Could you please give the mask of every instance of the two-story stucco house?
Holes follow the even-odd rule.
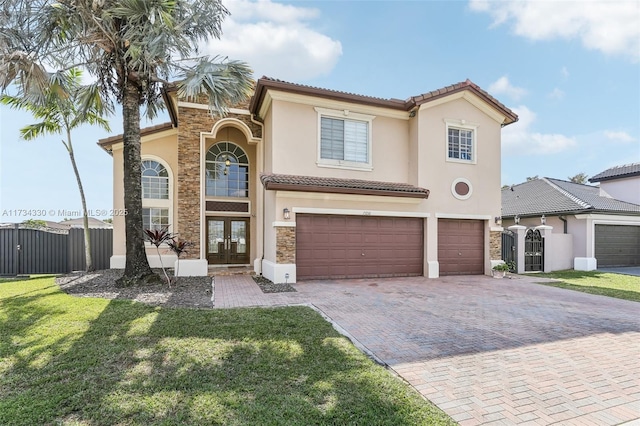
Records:
[[[377,98],[261,78],[248,105],[234,107],[225,118],[211,118],[206,105],[178,99],[175,89],[167,88],[166,98],[172,122],[146,129],[142,133],[144,226],[148,227],[171,226],[171,231],[195,244],[179,267],[183,274],[206,274],[210,265],[245,264],[275,282],[334,277],[377,277],[416,275],[489,274],[493,260],[500,260],[500,226],[496,224],[501,210],[501,128],[516,121],[517,115],[469,80],[404,100]],[[114,209],[123,208],[122,151],[121,135],[98,142],[114,157]],[[114,254],[111,267],[125,267],[124,217],[114,217]],[[155,265],[154,255],[149,251],[150,264]]]

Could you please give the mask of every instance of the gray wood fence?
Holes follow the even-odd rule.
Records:
[[[84,232],[82,228],[71,228],[68,232],[62,233],[38,229],[14,227],[15,228],[0,228],[0,276],[12,276],[24,274],[68,273],[72,271],[85,269],[84,238]],[[92,258],[95,269],[108,269],[113,250],[113,229],[90,229],[92,249]]]

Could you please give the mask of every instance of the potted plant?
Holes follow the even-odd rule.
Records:
[[[494,278],[504,278],[507,272],[511,270],[511,266],[508,264],[504,262],[503,262],[496,265],[492,268],[492,274]]]

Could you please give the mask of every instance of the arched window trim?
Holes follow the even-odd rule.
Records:
[[[150,209],[155,208],[168,210],[168,223],[170,232],[173,228],[173,218],[174,220],[173,211],[173,185],[174,181],[172,169],[165,160],[160,157],[153,155],[141,155],[141,161],[155,161],[164,167],[168,175],[168,199],[154,198],[142,198],[143,215],[145,209]]]
[[[250,161],[247,152],[238,144],[234,142],[226,140],[214,142],[206,151],[204,157],[204,192],[206,197],[218,198],[228,198],[240,200],[249,200],[250,166]],[[228,180],[226,191],[227,195],[209,194],[208,191],[207,166],[212,163],[220,166],[222,171],[224,168],[224,161],[216,161],[222,154],[228,154],[232,158],[231,165],[242,166],[246,166],[246,175],[247,177],[245,183],[246,187],[244,196],[238,196],[228,195],[229,189]],[[227,149],[223,149],[219,146],[223,144],[228,144]],[[210,160],[209,155],[215,155],[215,160]],[[219,147],[217,153],[211,152],[217,147]],[[234,147],[233,149],[229,149],[229,145]]]

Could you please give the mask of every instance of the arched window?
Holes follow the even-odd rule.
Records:
[[[231,142],[219,142],[211,147],[208,151],[206,157],[206,196],[248,198],[249,170],[248,158],[244,150],[237,145]]]
[[[143,229],[161,229],[170,226],[170,190],[169,173],[167,169],[164,165],[157,161],[149,159],[142,160],[142,187],[143,219]]]
[[[149,160],[144,160],[142,163],[142,197],[149,199],[169,199],[169,178],[168,173],[165,167],[157,161]]]

